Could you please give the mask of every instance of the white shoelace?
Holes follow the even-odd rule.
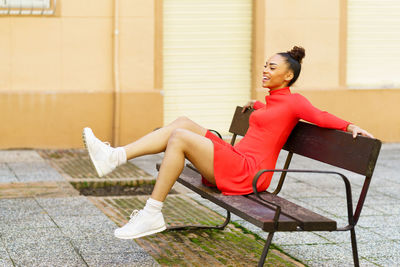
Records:
[[[130,219],[128,223],[132,223],[137,216],[139,215],[140,211],[138,210],[133,210],[130,216],[129,215]]]

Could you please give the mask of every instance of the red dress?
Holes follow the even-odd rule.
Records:
[[[274,169],[279,154],[281,149],[285,143],[292,130],[300,119],[313,123],[321,127],[337,129],[346,131],[349,122],[343,120],[333,115],[315,108],[306,98],[299,94],[291,94],[289,87],[284,88],[271,91],[269,96],[266,96],[266,105],[258,101],[253,105],[255,110],[251,115],[249,121],[249,128],[246,134],[238,143],[233,146],[215,136],[215,135],[208,131],[206,135],[213,143],[214,147],[214,174],[217,187],[224,195],[243,195],[253,193],[252,181],[255,174],[261,169]],[[258,181],[257,188],[260,192],[266,190],[270,184],[273,173],[265,173]]]

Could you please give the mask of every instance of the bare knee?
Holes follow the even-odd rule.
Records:
[[[205,136],[204,135],[206,134],[207,130],[207,129],[201,126],[190,119],[184,116],[182,116],[178,118],[172,123],[169,125],[174,129],[184,129],[197,134]]]
[[[168,147],[175,147],[179,146],[181,147],[184,145],[185,141],[185,137],[187,133],[187,130],[180,128],[178,128],[173,130],[168,140],[167,148]]]
[[[171,123],[177,128],[187,129],[192,123],[193,125],[193,121],[191,121],[188,117],[184,116],[180,116],[175,120]]]

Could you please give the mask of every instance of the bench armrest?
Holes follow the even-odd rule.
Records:
[[[355,226],[355,223],[353,213],[352,195],[351,190],[351,185],[347,177],[344,175],[338,172],[331,171],[309,170],[301,170],[295,169],[291,170],[287,169],[263,169],[259,171],[258,171],[255,176],[254,176],[252,185],[254,194],[259,198],[261,198],[259,195],[257,188],[257,183],[262,174],[268,172],[282,172],[286,173],[290,172],[297,173],[315,173],[330,174],[339,175],[342,179],[345,185],[346,193],[347,205],[348,219],[349,225],[337,230],[347,230]]]
[[[209,131],[214,133],[221,139],[223,139],[221,134],[217,131],[212,129],[208,129]]]

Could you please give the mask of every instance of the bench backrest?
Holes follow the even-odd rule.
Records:
[[[336,130],[323,128],[304,122],[299,122],[293,130],[286,143],[282,149],[338,167],[369,177],[372,176],[379,153],[381,145],[381,140],[374,139],[358,136],[355,140],[350,133]],[[242,114],[242,107],[237,107],[229,131],[233,134],[235,139],[237,135],[245,135],[249,126],[249,117],[253,110],[248,110]]]

